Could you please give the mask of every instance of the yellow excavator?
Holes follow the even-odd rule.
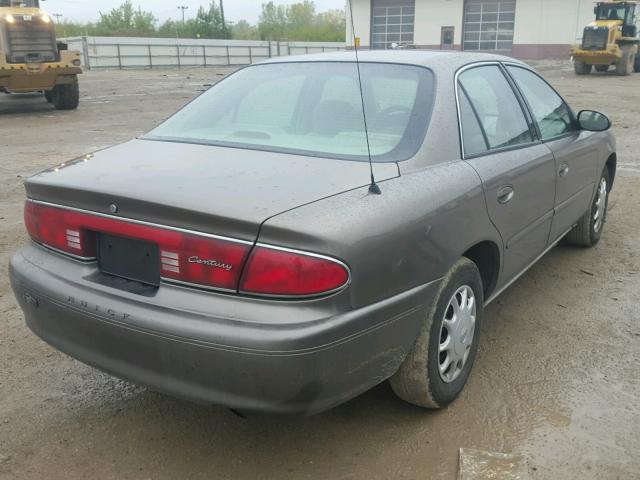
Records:
[[[0,0],[0,92],[9,93],[42,92],[47,101],[53,104],[56,109],[65,110],[77,108],[79,101],[78,75],[82,73],[80,53],[68,50],[66,44],[57,41],[53,22],[50,16],[40,9],[38,0]]]
[[[571,50],[571,54],[574,60],[575,73],[579,75],[589,74],[594,66],[597,72],[606,72],[614,64],[617,75],[628,75],[635,71],[640,72],[640,55],[638,51],[638,45],[640,41],[638,37],[638,23],[640,15],[640,2],[634,1],[611,0],[597,3],[594,9],[596,20],[585,27],[581,44],[574,45]]]

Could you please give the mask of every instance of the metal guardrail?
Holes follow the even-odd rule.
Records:
[[[186,43],[128,42],[92,42],[90,37],[68,39],[69,48],[82,50],[85,68],[146,68],[232,66],[245,65],[273,57],[342,50],[346,48],[338,44],[308,43],[302,45],[284,41],[257,42],[257,44],[224,44]]]

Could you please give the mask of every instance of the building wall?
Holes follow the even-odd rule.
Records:
[[[568,58],[570,45],[581,40],[583,27],[593,20],[594,0],[516,0],[516,9],[513,44],[513,50],[500,52],[524,59],[549,58]],[[460,49],[462,39],[464,0],[415,0],[415,26],[414,43],[420,48],[440,48],[441,30],[442,26],[453,26],[455,30],[454,41],[456,49]],[[351,0],[354,15],[356,34],[361,40],[361,48],[368,48],[370,44],[371,10],[371,0]],[[347,17],[347,46],[353,46],[350,17]]]
[[[416,10],[415,41],[416,45],[422,45],[436,48],[440,48],[441,32],[441,27],[446,26],[454,26],[454,45],[460,49],[463,15],[463,0],[416,0]]]
[[[351,0],[351,9],[353,12],[353,18],[355,26],[355,37],[360,38],[360,45],[364,48],[369,48],[371,36],[371,0]],[[347,34],[346,43],[348,47],[353,47],[354,33],[352,29],[352,25],[350,13],[350,9],[347,7]]]
[[[569,57],[569,46],[581,39],[584,26],[594,20],[593,8],[595,3],[591,0],[516,0],[516,21],[514,35],[514,47],[512,55],[523,58]]]

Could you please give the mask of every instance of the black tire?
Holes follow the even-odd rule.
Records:
[[[634,72],[638,73],[639,71],[640,73],[640,51],[639,49],[636,53],[634,67]]]
[[[585,75],[590,74],[593,66],[582,61],[576,60],[574,63],[574,69],[576,74],[579,75]]]
[[[605,167],[598,182],[598,186],[590,207],[577,224],[567,235],[564,239],[570,244],[585,247],[593,247],[599,242],[605,225],[608,208],[608,200],[611,187],[608,168]],[[606,194],[604,200],[604,210],[601,214],[601,220],[596,229],[595,215],[598,207],[599,192],[598,189],[604,179]]]
[[[68,110],[77,109],[79,102],[79,86],[77,82],[74,82],[70,84],[66,84],[56,85],[51,92],[52,102],[55,108],[59,110]]]
[[[48,103],[52,103],[53,101],[53,91],[45,91],[44,94],[44,96],[46,100]]]
[[[482,320],[484,299],[481,276],[475,263],[466,258],[461,258],[451,269],[442,281],[434,302],[428,311],[418,337],[399,369],[390,379],[391,387],[398,396],[407,402],[426,408],[442,408],[449,404],[460,394],[470,374],[477,351]],[[439,365],[442,357],[439,348],[443,331],[442,326],[449,309],[449,302],[454,301],[454,294],[464,286],[469,287],[473,292],[475,299],[475,326],[465,362],[455,378],[448,382],[444,381],[439,371]]]
[[[595,67],[596,71],[600,73],[604,73],[608,71],[610,66],[611,65],[595,65]]]
[[[632,47],[628,45],[624,45],[622,48],[622,57],[616,64],[616,74],[620,76],[626,76],[631,74],[634,68],[635,60],[635,54],[633,51]]]

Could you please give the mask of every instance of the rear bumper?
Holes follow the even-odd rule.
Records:
[[[222,405],[245,411],[310,414],[324,410],[347,400],[383,381],[396,371],[417,336],[426,307],[436,293],[437,281],[367,307],[340,314],[327,315],[330,298],[316,311],[313,302],[279,302],[249,299],[162,285],[153,300],[88,282],[93,267],[51,253],[37,246],[30,246],[14,256],[10,264],[11,283],[28,325],[43,340],[73,357],[114,375],[168,394],[201,403]],[[190,311],[182,307],[200,297],[206,298],[206,302]],[[166,301],[179,298],[172,308],[161,304]],[[255,315],[264,315],[264,322],[254,322]],[[301,320],[291,320],[298,311]]]

